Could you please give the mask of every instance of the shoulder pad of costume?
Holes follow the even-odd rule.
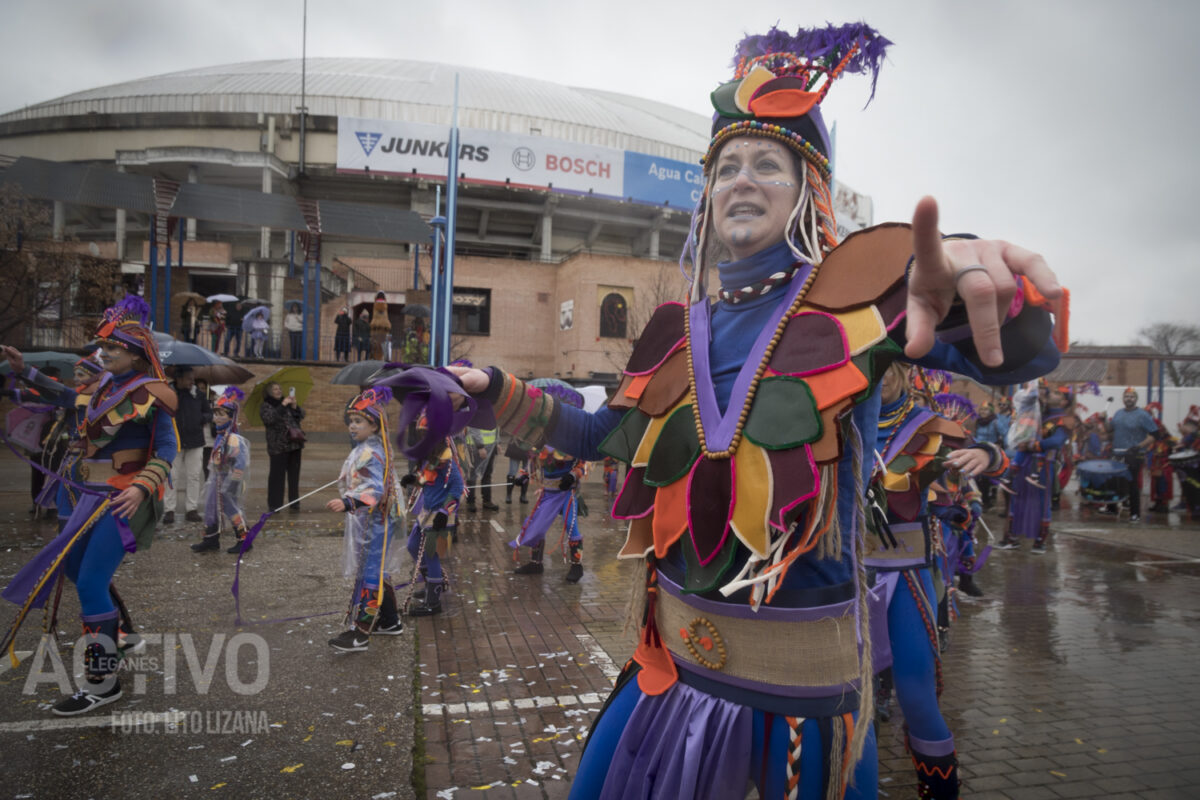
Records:
[[[908,264],[912,256],[912,241],[911,226],[904,223],[884,223],[852,233],[828,254],[821,265],[819,273],[805,299],[807,304],[833,311],[843,310],[879,301],[896,289],[904,282]]]
[[[178,398],[176,392],[164,381],[155,380],[145,384],[144,387],[156,400],[160,404],[173,414],[176,410],[178,405]]]
[[[966,435],[965,431],[960,424],[952,420],[939,416],[935,415],[921,425],[919,429],[921,433],[927,434],[938,434],[955,438],[965,439]]]

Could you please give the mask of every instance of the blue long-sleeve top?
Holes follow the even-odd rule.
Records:
[[[445,507],[448,503],[461,497],[464,491],[464,483],[461,471],[452,460],[437,469],[434,479],[425,483],[422,488],[422,508],[427,509],[436,509]]]
[[[713,310],[710,349],[711,372],[721,412],[727,407],[737,374],[750,355],[751,347],[770,311],[787,299],[782,290],[737,303],[718,301]],[[1048,336],[1031,359],[1025,358],[1017,367],[986,368],[971,356],[974,351],[969,337],[951,344],[939,339],[927,355],[913,362],[921,366],[952,371],[986,384],[1007,385],[1047,373],[1057,365],[1059,353]],[[546,435],[549,445],[589,461],[603,457],[598,446],[620,421],[624,413],[606,407],[592,414],[560,403]],[[784,586],[800,588],[847,583],[853,579],[853,535],[843,535],[843,557],[839,560],[804,557],[794,564],[787,576]],[[783,242],[740,261],[717,266],[722,287],[735,288],[755,283],[793,264],[794,256]],[[841,530],[851,532],[857,498],[852,488],[856,483],[849,441],[838,467],[839,490],[837,506]],[[866,449],[875,443],[880,407],[880,396],[878,386],[870,398],[854,407],[850,415]],[[866,456],[862,460],[861,484],[866,487],[873,461]],[[677,545],[667,560],[683,565]],[[749,556],[745,548],[740,548],[734,570]],[[903,326],[898,326],[894,336],[903,336]]]

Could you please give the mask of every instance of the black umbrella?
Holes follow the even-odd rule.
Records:
[[[376,379],[394,374],[399,370],[382,370],[386,362],[379,360],[363,360],[346,366],[337,372],[331,381],[332,384],[361,386],[370,383]]]
[[[404,306],[403,310],[404,316],[415,317],[422,317],[426,318],[430,317],[431,313],[429,308],[422,304],[409,304]]]

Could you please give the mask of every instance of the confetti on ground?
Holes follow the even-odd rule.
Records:
[[[303,763],[299,763],[294,765],[285,767],[281,769],[281,773],[294,773],[305,765]]]
[[[237,759],[236,755],[227,757],[219,759],[222,763],[226,763]]]
[[[189,776],[189,781],[193,783],[197,783],[198,781],[198,776],[193,774]]]
[[[346,762],[341,765],[341,770],[350,770],[354,769],[356,765],[351,762]]]
[[[1055,770],[1049,770],[1050,774],[1054,775],[1054,776],[1062,778],[1066,778],[1067,776],[1066,774]]]

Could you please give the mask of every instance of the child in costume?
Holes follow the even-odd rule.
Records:
[[[610,504],[615,501],[619,485],[619,462],[614,458],[610,456],[605,456],[603,463],[603,476],[606,500]]]
[[[901,356],[998,386],[1033,379],[1059,361],[1045,311],[1064,295],[1042,261],[1023,250],[963,238],[942,242],[931,197],[918,203],[912,227],[892,223],[857,232],[839,243],[832,205],[829,138],[819,107],[834,78],[846,72],[876,72],[889,42],[864,24],[747,37],[737,47],[735,79],[712,92],[715,116],[687,253],[693,278],[689,302],[660,305],[640,335],[612,400],[593,414],[572,408],[500,369],[458,371],[464,390],[487,401],[501,430],[593,461],[609,454],[630,466],[612,515],[631,521],[621,557],[644,559],[646,583],[639,644],[589,735],[572,788],[572,799],[668,796],[681,799],[743,797],[751,780],[762,797],[869,798],[876,796],[878,763],[872,721],[873,643],[887,640],[870,622],[883,619],[881,600],[867,585],[862,559],[864,500],[879,419],[879,382],[889,362]],[[710,274],[722,282],[713,304],[705,282]],[[1065,348],[1064,313],[1056,334]]]
[[[1013,419],[1006,435],[1006,446],[1011,458],[1011,463],[1014,473],[1023,472],[1026,463],[1031,457],[1027,450],[1027,446],[1038,439],[1041,426],[1041,412],[1038,385],[1032,382],[1023,386],[1013,393]],[[1025,480],[1038,480],[1037,476],[1025,474]]]
[[[355,580],[351,609],[352,627],[328,642],[338,652],[361,652],[368,648],[370,635],[399,635],[403,630],[391,577],[400,568],[401,550],[394,546],[395,532],[403,522],[402,496],[395,478],[386,421],[387,405],[393,395],[386,387],[368,388],[351,400],[347,407],[348,428],[355,445],[343,465],[339,478],[339,498],[329,501],[328,510],[346,514],[343,562],[344,576]]]
[[[119,611],[110,588],[113,576],[127,552],[150,546],[162,506],[162,489],[167,480],[179,445],[173,421],[176,397],[166,382],[153,335],[147,324],[149,308],[142,298],[130,295],[106,311],[98,332],[106,372],[100,376],[79,417],[79,453],[62,474],[78,494],[61,534],[20,570],[2,594],[23,607],[3,646],[8,646],[30,607],[43,605],[60,570],[76,586],[87,644],[84,661],[86,680],[79,691],[53,705],[52,712],[63,717],[82,714],[120,699],[123,689],[117,676]],[[9,347],[2,348],[14,372],[36,379],[36,370],[26,370],[19,352]],[[62,390],[74,401],[76,394],[64,386]]]
[[[544,570],[543,559],[546,535],[551,526],[561,514],[563,521],[563,535],[568,541],[570,565],[564,580],[569,583],[576,583],[582,578],[582,536],[578,524],[579,508],[578,485],[584,473],[585,462],[547,446],[538,458],[543,480],[543,485],[531,512],[524,522],[520,534],[509,545],[519,552],[520,547],[531,547],[530,560],[514,569],[514,574],[542,574]]]
[[[445,589],[445,578],[440,560],[448,555],[451,539],[457,526],[457,511],[465,489],[462,474],[449,444],[435,451],[422,467],[419,475],[407,474],[400,483],[406,488],[420,485],[419,494],[413,506],[415,519],[406,545],[425,582],[424,590],[413,596],[422,602],[408,612],[413,616],[429,616],[442,613],[441,597]]]
[[[1035,540],[1031,549],[1034,554],[1044,554],[1051,533],[1050,526],[1053,488],[1055,484],[1059,450],[1071,439],[1077,419],[1074,413],[1075,400],[1068,386],[1062,386],[1048,393],[1046,410],[1038,438],[1020,444],[1022,459],[1014,458],[1010,472],[1013,476],[1014,494],[1010,502],[1007,532],[997,549],[1019,549],[1022,537]]]
[[[228,548],[227,553],[242,553],[251,549],[251,545],[245,544],[247,529],[244,516],[242,499],[250,463],[250,446],[248,440],[238,433],[238,417],[245,394],[235,386],[229,386],[213,406],[213,424],[217,432],[209,462],[209,474],[203,494],[205,532],[201,541],[192,545],[193,552],[208,552],[219,550],[219,534],[223,521],[228,520],[234,531],[237,540]]]

